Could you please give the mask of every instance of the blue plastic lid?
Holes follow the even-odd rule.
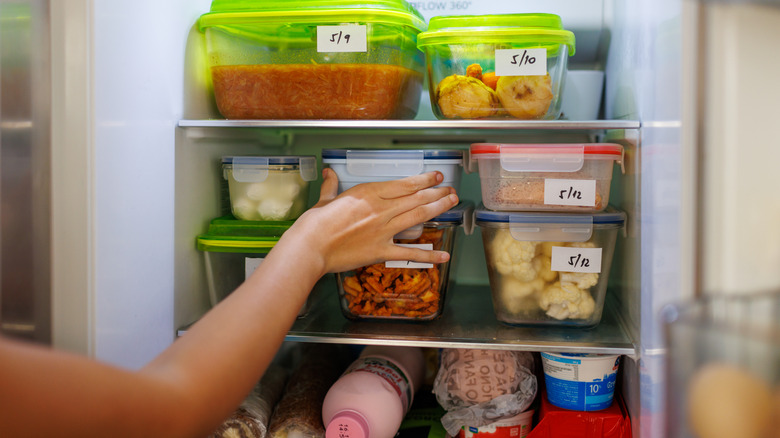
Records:
[[[478,226],[480,222],[489,223],[498,223],[502,222],[509,223],[543,224],[547,223],[564,224],[572,224],[591,223],[594,225],[623,225],[626,218],[625,213],[608,206],[604,211],[595,213],[561,213],[517,212],[495,211],[486,209],[482,203],[475,211],[475,218]]]
[[[317,159],[313,156],[224,156],[222,159],[222,164],[233,164],[235,162],[246,165],[300,165],[302,160],[307,161],[307,159]]]
[[[468,217],[468,213],[474,208],[472,203],[469,201],[463,201],[451,209],[428,221],[429,222],[448,222],[460,224],[464,222],[464,218]]]
[[[401,149],[394,150],[356,149],[322,149],[322,158],[324,163],[334,160],[344,160],[351,156],[359,155],[361,159],[390,160],[407,159],[419,157],[425,160],[462,160],[464,152],[460,150],[448,149],[405,150]]]

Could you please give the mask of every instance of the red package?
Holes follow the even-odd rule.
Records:
[[[632,438],[630,419],[620,396],[616,392],[613,404],[609,408],[598,411],[574,411],[557,407],[549,403],[546,392],[542,392],[539,410],[539,422],[527,436],[527,438]]]

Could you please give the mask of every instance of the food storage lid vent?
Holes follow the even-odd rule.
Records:
[[[202,32],[206,27],[226,25],[235,25],[259,22],[305,23],[315,25],[323,23],[342,23],[365,22],[409,26],[420,31],[427,29],[425,20],[417,10],[403,0],[347,0],[336,2],[328,0],[279,0],[271,1],[249,0],[212,0],[210,12],[201,15],[197,25]]]
[[[509,14],[446,16],[432,17],[429,21],[428,30],[418,35],[418,47],[433,45],[444,45],[468,43],[516,43],[542,47],[549,46],[548,51],[552,50],[553,55],[558,51],[554,46],[562,44],[566,45],[570,56],[575,53],[575,37],[573,32],[564,29],[559,15],[539,13],[536,14]]]
[[[202,251],[238,253],[267,253],[274,247],[283,233],[292,225],[293,221],[275,221],[271,222],[259,221],[246,221],[237,219],[229,215],[212,220],[206,233],[197,236],[196,243],[197,249]]]
[[[230,178],[226,169],[231,169],[233,180],[240,182],[262,182],[267,178],[269,167],[274,166],[297,166],[303,180],[306,181],[312,181],[317,178],[316,163],[316,157],[311,156],[227,156],[222,158],[223,170],[223,177],[226,179]]]
[[[623,227],[625,220],[625,213],[609,207],[602,212],[589,214],[542,213],[528,212],[503,212],[488,210],[482,204],[474,212],[476,226],[501,226],[505,223],[514,238],[519,241],[549,241],[582,242],[589,240],[592,235],[593,229]]]
[[[477,160],[481,158],[492,159],[499,159],[501,166],[504,170],[516,172],[575,172],[581,169],[585,160],[614,160],[621,164],[622,170],[623,156],[623,146],[616,144],[513,144],[480,143],[472,144],[469,153],[469,169],[473,171],[477,170]]]
[[[346,163],[346,168],[350,175],[365,176],[401,177],[421,174],[424,170],[426,164],[450,164],[463,165],[463,152],[459,150],[366,150],[327,149],[322,151],[323,164]]]

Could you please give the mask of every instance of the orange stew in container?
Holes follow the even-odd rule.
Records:
[[[217,106],[221,114],[229,119],[378,119],[411,118],[416,114],[419,93],[423,79],[422,74],[400,66],[376,64],[270,64],[266,65],[219,65],[211,68]]]

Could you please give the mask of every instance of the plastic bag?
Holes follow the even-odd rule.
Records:
[[[209,438],[227,438],[240,437],[265,438],[267,433],[269,421],[274,407],[281,397],[287,378],[287,371],[280,366],[271,364],[261,379],[242,403],[230,417],[224,421],[218,429],[211,434]]]
[[[290,377],[281,399],[274,410],[269,427],[269,438],[325,438],[325,429],[322,419],[322,404],[325,396],[330,387],[346,368],[346,350],[339,346],[328,344],[312,344],[304,346],[299,364]]]
[[[439,403],[447,412],[442,418],[442,424],[450,435],[455,436],[462,427],[477,427],[489,425],[501,419],[512,417],[527,410],[534,401],[537,391],[537,379],[533,372],[534,360],[532,353],[499,350],[460,349],[443,349],[439,369],[434,384],[433,391]]]

